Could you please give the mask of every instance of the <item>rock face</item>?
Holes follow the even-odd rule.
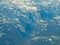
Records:
[[[60,1],[58,0],[0,0],[0,45],[60,45]]]

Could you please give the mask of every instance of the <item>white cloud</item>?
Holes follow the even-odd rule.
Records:
[[[36,12],[37,8],[38,7],[34,6],[32,8],[30,1],[31,0],[24,0],[26,1],[22,0],[13,0],[12,3],[17,5],[17,7],[27,10],[35,10]]]
[[[41,4],[39,5],[45,6],[49,6],[47,5],[52,3],[51,2],[43,1],[39,3]]]
[[[53,18],[55,19],[60,19],[60,16],[56,16],[56,17]]]
[[[6,34],[1,32],[0,33],[0,38],[4,35]]]
[[[25,33],[25,29],[22,25],[18,24],[16,25],[21,29],[19,30]]]

